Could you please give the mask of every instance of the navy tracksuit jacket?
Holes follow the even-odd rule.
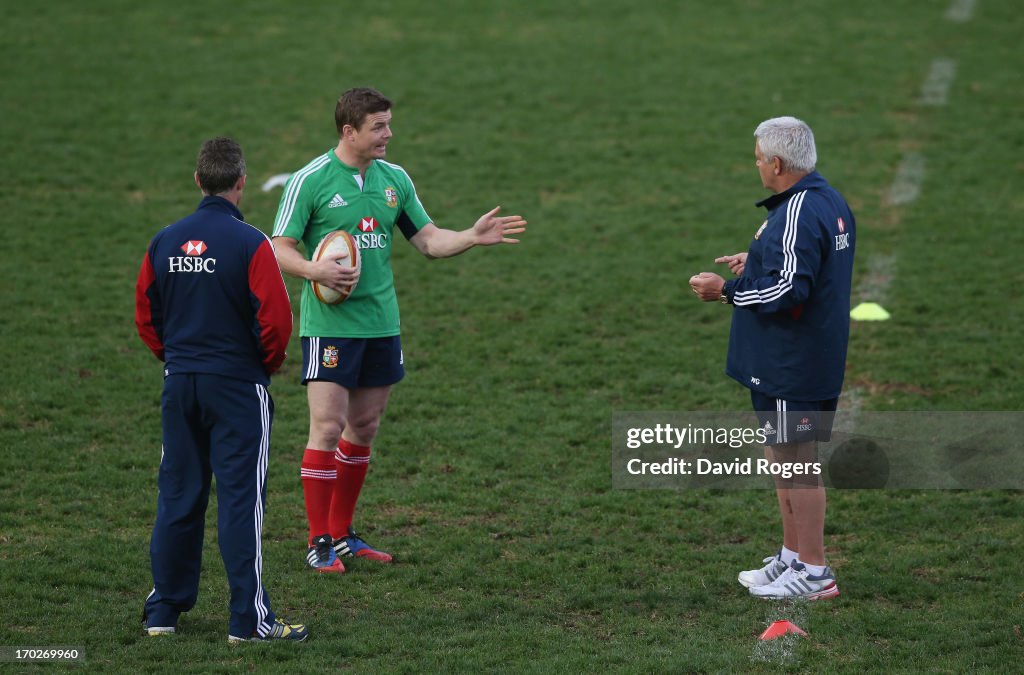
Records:
[[[726,373],[747,387],[768,396],[789,401],[823,401],[838,398],[842,387],[849,335],[851,284],[856,237],[854,217],[844,198],[818,172],[811,172],[789,189],[757,203],[768,209],[768,216],[750,244],[744,271],[740,277],[726,282],[723,292],[734,305],[727,358]]]
[[[270,631],[275,618],[262,582],[262,529],[273,402],[267,390],[271,375],[282,363],[292,328],[292,314],[286,289],[271,243],[261,231],[244,222],[237,206],[219,196],[206,196],[194,213],[159,232],[152,240],[141,266],[136,289],[136,324],[142,340],[164,364],[165,377],[161,403],[163,442],[157,512],[150,548],[154,587],[143,610],[148,626],[176,626],[179,615],[193,607],[197,599],[205,519],[212,473],[217,479],[219,544],[230,584],[230,635],[245,638]]]

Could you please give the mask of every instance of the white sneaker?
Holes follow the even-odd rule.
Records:
[[[822,575],[812,576],[800,562],[794,562],[790,567],[769,584],[760,586],[750,587],[749,591],[752,596],[768,599],[783,599],[802,598],[810,601],[831,598],[840,594],[831,568],[826,567]]]
[[[782,574],[789,569],[781,560],[778,554],[764,559],[765,566],[759,569],[743,571],[739,572],[738,579],[739,583],[745,587],[750,588],[769,584],[776,580]]]

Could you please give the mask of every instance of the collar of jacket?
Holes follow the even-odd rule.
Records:
[[[828,184],[822,175],[816,171],[812,171],[788,189],[780,193],[774,194],[767,198],[756,203],[756,207],[764,207],[771,211],[794,195],[804,190],[823,187]]]
[[[244,220],[241,212],[237,206],[228,200],[222,197],[214,195],[203,196],[203,198],[196,209],[199,210],[209,208],[224,212],[235,217],[239,220]]]

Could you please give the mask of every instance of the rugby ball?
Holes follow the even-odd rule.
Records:
[[[361,262],[359,249],[353,236],[347,232],[340,230],[329,233],[321,240],[313,253],[312,260],[316,261],[340,252],[345,251],[349,254],[336,262],[340,265],[360,268]],[[326,304],[333,305],[340,304],[348,298],[355,288],[355,284],[345,288],[344,292],[339,292],[314,280],[310,280],[312,290],[317,299]]]

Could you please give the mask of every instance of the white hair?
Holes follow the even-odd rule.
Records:
[[[766,120],[757,126],[754,134],[761,152],[765,159],[780,158],[786,170],[809,173],[815,169],[817,158],[813,132],[807,124],[794,117],[786,116]]]

